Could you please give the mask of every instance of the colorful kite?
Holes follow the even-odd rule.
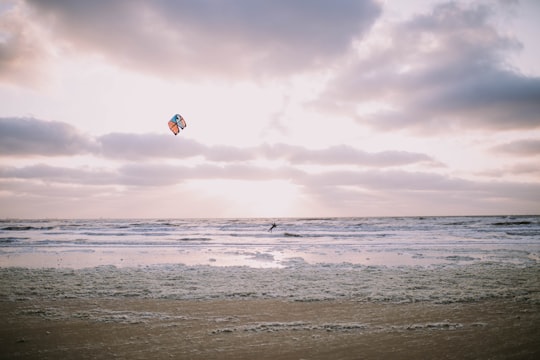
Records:
[[[184,129],[187,125],[183,117],[179,114],[176,114],[169,120],[168,125],[171,131],[173,132],[175,136],[179,133],[181,129]]]

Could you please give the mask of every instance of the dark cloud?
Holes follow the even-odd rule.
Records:
[[[505,154],[521,156],[536,156],[540,155],[540,140],[534,139],[524,139],[498,145],[492,148],[491,147],[491,151],[498,153]]]
[[[375,153],[366,152],[346,145],[334,146],[322,149],[312,149],[280,143],[272,145],[267,144],[245,148],[221,145],[208,146],[187,138],[179,139],[168,134],[147,134],[113,133],[93,138],[81,134],[73,127],[65,123],[45,121],[31,118],[0,118],[0,154],[6,156],[10,155],[27,156],[67,156],[83,154],[91,154],[109,159],[133,161],[137,162],[160,158],[183,159],[193,157],[200,157],[212,162],[246,162],[263,158],[270,160],[284,160],[293,165],[311,164],[326,165],[352,165],[370,167],[389,167],[416,164],[422,164],[440,166],[438,162],[425,154],[401,151],[386,151]]]
[[[183,1],[161,0],[151,1],[133,0],[99,1],[26,0],[36,11],[36,19],[51,29],[57,39],[69,43],[78,49],[101,53],[125,65],[143,68],[149,71],[190,76],[200,71],[206,74],[260,74],[296,71],[327,63],[331,59],[342,54],[350,45],[352,40],[362,36],[371,26],[382,10],[375,0],[339,0],[330,2],[322,0],[230,0]]]
[[[45,121],[32,118],[0,118],[0,156],[7,156],[11,155],[22,156],[58,156],[62,155],[67,156],[88,153],[96,150],[96,145],[90,140],[77,131],[77,129],[65,123],[50,121]]]
[[[445,131],[452,127],[486,129],[524,129],[540,127],[540,78],[526,76],[509,67],[506,60],[509,53],[520,49],[520,43],[515,39],[498,32],[490,23],[491,10],[485,6],[462,7],[454,3],[447,3],[435,7],[431,13],[417,16],[390,29],[391,46],[374,50],[351,64],[329,85],[319,105],[354,116],[357,105],[367,101],[385,102],[390,109],[370,115],[358,115],[359,121],[383,130],[409,128],[414,128],[426,131]]]

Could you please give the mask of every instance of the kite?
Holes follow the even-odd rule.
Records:
[[[171,131],[173,132],[175,136],[179,133],[181,129],[184,129],[187,125],[183,117],[179,114],[176,114],[169,120],[168,125]]]

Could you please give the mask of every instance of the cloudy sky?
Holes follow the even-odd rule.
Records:
[[[263,217],[521,214],[540,214],[540,1],[530,0],[471,1],[283,0],[154,0],[0,0],[0,218],[80,217]],[[177,112],[187,120],[188,127],[176,137],[168,129],[167,120]]]

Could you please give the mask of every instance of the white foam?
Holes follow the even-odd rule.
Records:
[[[74,312],[70,312],[69,310],[56,307],[46,307],[42,308],[34,307],[19,310],[17,315],[30,316],[38,316],[50,320],[82,319],[98,322],[113,323],[139,324],[154,320],[167,321],[181,321],[193,319],[192,317],[186,316],[171,315],[166,313],[156,312],[119,311],[97,308],[89,310],[78,310]]]
[[[105,266],[82,269],[50,269],[0,268],[0,300],[75,298],[123,298],[128,297],[195,300],[216,299],[279,299],[295,301],[353,300],[357,301],[402,303],[423,302],[446,303],[475,301],[501,298],[540,303],[540,267],[536,265],[527,266],[496,263],[477,263],[462,265],[444,265],[429,267],[401,267],[367,266],[351,264],[307,264],[300,259],[293,259],[286,268],[255,268],[244,266],[218,267],[207,265],[188,266],[184,265],[168,265],[128,268]]]
[[[369,328],[369,326],[365,324],[355,323],[329,323],[317,324],[299,321],[294,322],[260,322],[244,325],[232,327],[228,327],[212,330],[211,334],[228,333],[240,331],[243,332],[267,332],[290,331],[315,331],[338,332],[345,332],[360,331]]]

